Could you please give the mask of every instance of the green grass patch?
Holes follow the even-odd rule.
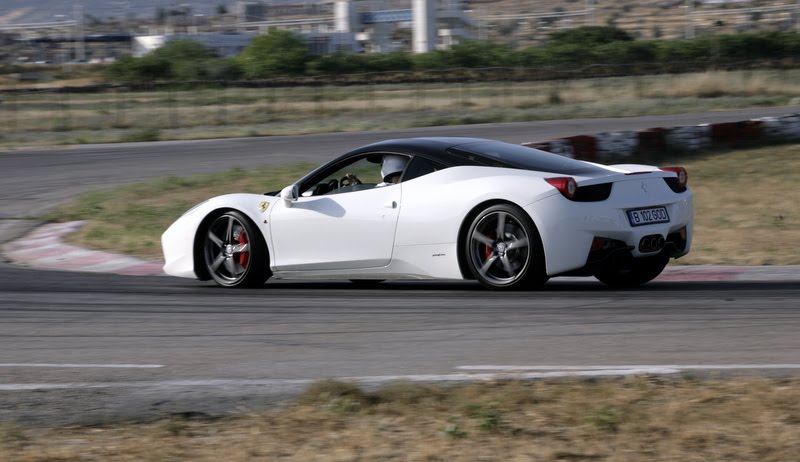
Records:
[[[695,197],[695,232],[692,253],[676,262],[692,264],[734,264],[753,265],[776,264],[800,264],[800,252],[792,251],[800,240],[800,217],[796,211],[800,199],[800,161],[800,145],[777,146],[683,156],[676,155],[659,161],[663,165],[686,165]],[[67,237],[70,242],[89,247],[126,253],[152,259],[160,258],[160,234],[184,212],[197,203],[217,195],[236,192],[261,192],[278,190],[293,182],[311,169],[313,165],[292,165],[288,166],[242,169],[193,177],[172,177],[83,195],[75,201],[48,214],[45,218],[52,221],[88,220],[88,224],[77,233]]]
[[[161,139],[160,130],[153,128],[145,128],[143,129],[139,129],[127,132],[120,137],[119,141],[124,142],[144,142],[157,141]]]

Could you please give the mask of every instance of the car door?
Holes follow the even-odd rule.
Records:
[[[369,268],[386,266],[390,263],[401,200],[401,184],[378,186],[377,179],[371,179],[351,190],[344,188],[319,195],[308,195],[313,188],[307,187],[306,193],[291,203],[280,199],[270,215],[270,229],[272,241],[274,266],[280,271],[300,271]],[[334,179],[346,168],[322,177],[320,184],[324,184],[327,177]]]

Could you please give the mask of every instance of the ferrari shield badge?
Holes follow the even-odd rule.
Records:
[[[266,211],[270,204],[269,202],[264,201],[259,204],[259,210],[262,214],[263,213]]]

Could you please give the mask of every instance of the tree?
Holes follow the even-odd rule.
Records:
[[[173,62],[182,61],[200,61],[209,59],[215,56],[213,52],[206,46],[190,39],[179,39],[167,43],[163,46],[153,51],[153,54]]]
[[[256,37],[246,49],[238,56],[237,60],[248,78],[265,78],[269,77],[302,74],[309,59],[308,47],[303,39],[291,32],[282,30],[272,30],[267,34]]]
[[[221,15],[220,16],[228,14],[228,10],[226,5],[224,4],[219,4],[218,6],[217,4],[216,11],[217,15]]]
[[[124,58],[110,66],[106,74],[111,80],[134,81],[175,80],[199,80],[213,78],[238,78],[240,73],[234,64],[217,58],[213,52],[205,46],[191,40],[185,39],[170,42],[148,54],[140,58]]]
[[[592,46],[610,43],[620,41],[632,41],[633,37],[623,30],[615,27],[607,26],[585,26],[572,29],[560,31],[554,33],[550,35],[549,40],[550,44],[557,45],[571,45]]]

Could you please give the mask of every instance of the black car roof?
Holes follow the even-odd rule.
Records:
[[[446,156],[448,149],[460,145],[476,142],[491,141],[487,139],[467,137],[420,137],[418,138],[405,138],[385,140],[364,146],[352,152],[353,154],[378,150],[410,152],[421,153],[436,156]]]
[[[607,169],[577,160],[532,148],[488,139],[465,137],[426,137],[422,138],[392,139],[368,145],[347,154],[351,155],[374,151],[384,151],[422,155],[436,160],[448,166],[469,165],[491,166],[575,175],[590,176],[602,176],[610,174]]]

